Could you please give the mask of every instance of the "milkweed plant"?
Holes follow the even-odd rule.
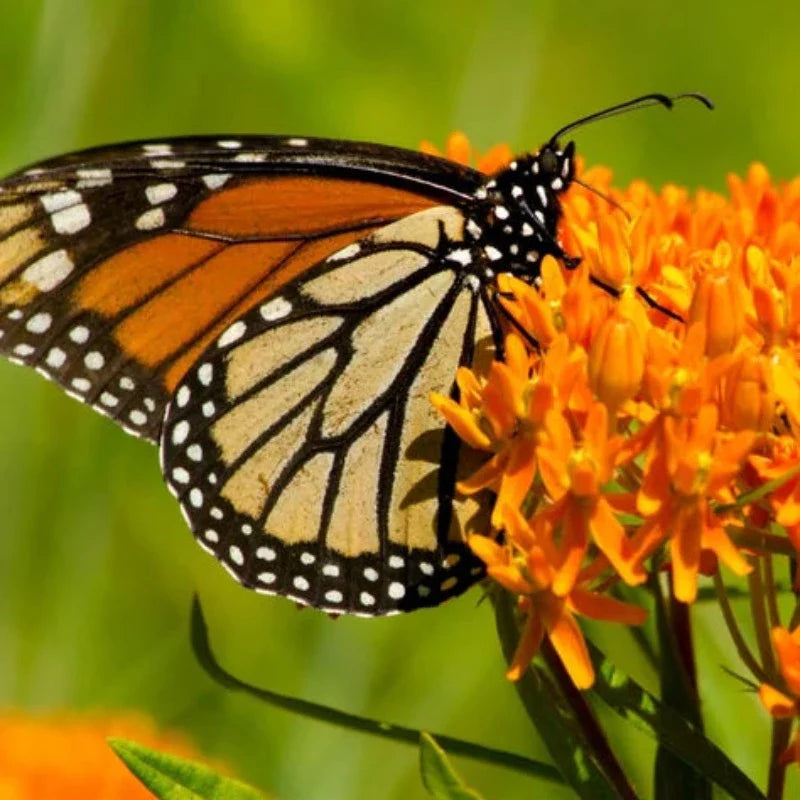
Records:
[[[433,798],[480,798],[455,774],[447,753],[474,758],[569,786],[578,798],[640,798],[595,713],[603,705],[655,739],[654,782],[656,797],[709,797],[719,789],[734,798],[783,798],[787,771],[800,766],[800,179],[776,183],[762,164],[753,164],[744,177],[729,175],[726,194],[668,185],[657,191],[641,180],[617,189],[607,168],[578,166],[580,179],[565,193],[558,237],[565,252],[581,260],[577,267],[544,257],[539,279],[533,283],[499,274],[496,301],[505,309],[504,354],[483,370],[462,366],[455,377],[458,395],[433,394],[430,401],[464,443],[485,455],[480,467],[457,486],[463,496],[490,489],[494,500],[489,528],[469,533],[468,546],[486,566],[485,594],[492,603],[509,679],[550,755],[551,763],[348,714],[245,685],[223,671],[210,652],[199,607],[195,608],[194,646],[202,665],[223,684],[311,717],[419,746],[422,780]],[[698,675],[715,670],[733,691],[753,691],[771,723],[771,743],[760,786],[706,736]],[[256,791],[147,748],[116,742],[116,752],[155,795],[227,798],[256,798]],[[633,639],[649,654],[661,678],[658,697],[617,668],[586,636],[584,619],[632,627]],[[691,620],[697,601],[712,602],[739,659],[732,665],[697,663]],[[487,174],[506,166],[512,153],[499,146],[476,161]],[[463,134],[453,134],[443,155],[470,164],[471,149]],[[732,595],[746,595],[746,605],[731,603]]]

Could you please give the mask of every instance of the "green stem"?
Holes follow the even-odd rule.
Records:
[[[762,567],[762,558],[756,558],[754,568],[748,577],[750,592],[750,606],[760,657],[768,681],[773,682],[776,675],[776,667],[771,643],[769,623],[766,608],[766,599],[763,580],[761,571]]]
[[[699,702],[697,688],[697,673],[692,634],[690,611],[690,606],[675,599],[672,571],[670,573],[670,590],[668,612],[669,623],[677,648],[677,654],[686,680],[686,684],[692,699],[693,704],[697,707],[699,717]]]
[[[769,620],[770,628],[780,626],[780,615],[777,603],[777,593],[773,565],[773,559],[771,554],[767,552],[763,557],[766,597],[767,606],[769,614]]]
[[[614,753],[588,702],[584,693],[577,689],[565,669],[558,655],[546,638],[542,646],[542,655],[593,751],[622,798],[626,800],[634,800],[637,796]]]
[[[607,764],[603,762],[591,744],[584,726],[586,720],[583,713],[578,717],[558,686],[544,669],[532,664],[514,684],[515,688],[532,723],[565,780],[581,799],[590,800],[629,798],[633,800],[637,797],[626,780],[617,785],[608,774]],[[511,595],[505,591],[498,591],[492,594],[498,634],[506,661],[511,663],[521,631]]]
[[[768,533],[760,529],[752,528],[741,528],[731,525],[724,528],[726,532],[737,547],[769,552],[779,555],[794,556],[796,552],[790,540],[786,537]]]
[[[788,745],[791,732],[792,719],[773,719],[772,734],[767,796],[767,800],[781,800],[784,792],[785,774],[785,765],[781,764],[779,758]]]
[[[339,727],[419,747],[420,730],[364,717],[250,685],[225,671],[215,658],[209,644],[207,628],[198,598],[195,596],[192,608],[191,627],[191,641],[193,650],[199,664],[214,681],[230,690],[240,691],[278,708]],[[434,737],[448,753],[495,765],[513,769],[533,777],[563,784],[559,770],[548,764],[515,754],[437,733],[432,733]]]
[[[741,660],[758,682],[765,682],[767,678],[766,674],[754,656],[746,642],[733,613],[731,608],[724,583],[718,571],[713,575],[713,581],[723,618],[734,645]]]

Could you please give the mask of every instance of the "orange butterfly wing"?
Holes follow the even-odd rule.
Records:
[[[170,394],[197,357],[228,325],[333,252],[391,222],[439,203],[463,201],[477,180],[477,173],[431,157],[392,148],[325,141],[263,137],[237,140],[179,140],[169,143],[144,143],[88,151],[38,165],[0,184],[0,350],[16,361],[34,366],[78,398],[118,421],[130,432],[155,441]]]

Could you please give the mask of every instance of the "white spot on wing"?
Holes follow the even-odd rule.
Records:
[[[89,329],[83,325],[77,325],[70,331],[69,336],[70,339],[77,344],[82,344],[89,340]]]
[[[405,587],[402,583],[396,582],[392,582],[388,588],[388,594],[391,599],[398,600],[404,597],[406,592]]]
[[[176,394],[176,403],[178,407],[184,407],[188,404],[191,394],[189,387],[183,384],[178,390]]]
[[[264,161],[266,157],[264,153],[244,152],[236,155],[233,160],[242,163],[260,163]]]
[[[262,305],[260,309],[261,316],[267,321],[275,321],[283,318],[291,312],[292,308],[292,304],[283,298],[278,297]]]
[[[173,183],[162,183],[151,185],[146,187],[145,192],[148,201],[153,205],[161,204],[174,198],[178,191],[177,186]]]
[[[199,382],[204,386],[208,386],[212,382],[213,376],[213,366],[209,363],[204,363],[199,368],[197,373]]]
[[[164,170],[175,169],[180,169],[186,166],[185,162],[179,160],[165,159],[154,159],[149,162],[154,169]]]
[[[138,426],[146,424],[147,418],[145,414],[142,411],[134,409],[136,410],[130,411],[129,418],[132,423]]]
[[[218,340],[218,346],[222,348],[226,347],[242,338],[246,331],[246,324],[241,319],[235,322],[221,334]]]
[[[177,467],[172,470],[172,479],[176,482],[185,485],[190,482],[190,476],[188,472],[185,468],[181,467]]]
[[[91,216],[88,207],[84,204],[79,204],[63,210],[55,212],[51,216],[51,222],[55,231],[60,234],[65,235],[71,235],[89,226],[91,222]]]
[[[206,186],[210,189],[214,190],[219,188],[225,184],[232,175],[229,173],[215,173],[204,175],[202,179]]]
[[[149,156],[168,156],[173,154],[171,145],[164,143],[147,143],[142,145],[142,148],[145,154]]]
[[[162,208],[155,208],[147,211],[140,215],[136,221],[135,225],[138,230],[154,230],[164,225],[165,221],[165,215]]]
[[[82,196],[79,192],[72,190],[61,190],[53,193],[43,195],[40,199],[43,207],[50,214],[82,203]]]
[[[186,440],[190,431],[190,426],[187,420],[181,420],[173,427],[172,434],[172,444],[179,445],[183,444]]]
[[[42,333],[48,330],[52,322],[52,316],[48,313],[44,312],[40,312],[33,315],[26,323],[26,329],[32,333]]]
[[[74,265],[66,250],[62,249],[53,252],[39,259],[26,268],[22,275],[23,280],[34,285],[42,292],[50,291],[57,286],[73,271]]]
[[[87,354],[84,359],[84,362],[87,368],[91,370],[101,370],[105,363],[105,359],[101,353],[97,351],[92,351]]]
[[[57,369],[64,365],[66,358],[66,353],[58,347],[53,347],[48,353],[45,360],[48,366]]]
[[[113,180],[112,170],[108,168],[98,168],[94,169],[80,169],[75,172],[78,179],[76,186],[78,188],[91,188],[100,187],[111,184]]]

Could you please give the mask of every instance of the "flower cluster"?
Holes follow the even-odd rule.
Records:
[[[431,401],[466,444],[487,454],[483,465],[458,485],[464,495],[488,488],[496,494],[491,530],[473,532],[468,542],[497,582],[516,595],[526,626],[508,676],[519,677],[546,635],[578,687],[590,687],[595,677],[575,614],[637,625],[645,612],[608,595],[616,584],[641,585],[654,569],[669,569],[675,599],[690,604],[697,595],[698,575],[716,573],[720,562],[737,575],[748,574],[761,555],[752,532],[780,531],[800,553],[800,179],[776,185],[762,165],[754,164],[744,178],[729,176],[727,195],[669,185],[657,192],[639,180],[624,189],[614,188],[607,169],[582,171],[581,180],[595,191],[574,183],[565,194],[559,236],[564,251],[581,259],[572,271],[546,256],[536,285],[508,275],[499,275],[497,299],[515,322],[506,326],[503,357],[484,372],[462,367],[457,374],[458,400],[435,394]]]
[[[152,796],[114,754],[107,742],[107,737],[116,736],[133,739],[146,745],[169,750],[177,755],[188,757],[195,755],[191,747],[180,737],[159,733],[150,720],[138,714],[80,716],[74,715],[51,715],[34,717],[20,712],[0,713],[0,798],[19,800],[83,800],[89,798],[113,798],[117,800],[152,800]]]

